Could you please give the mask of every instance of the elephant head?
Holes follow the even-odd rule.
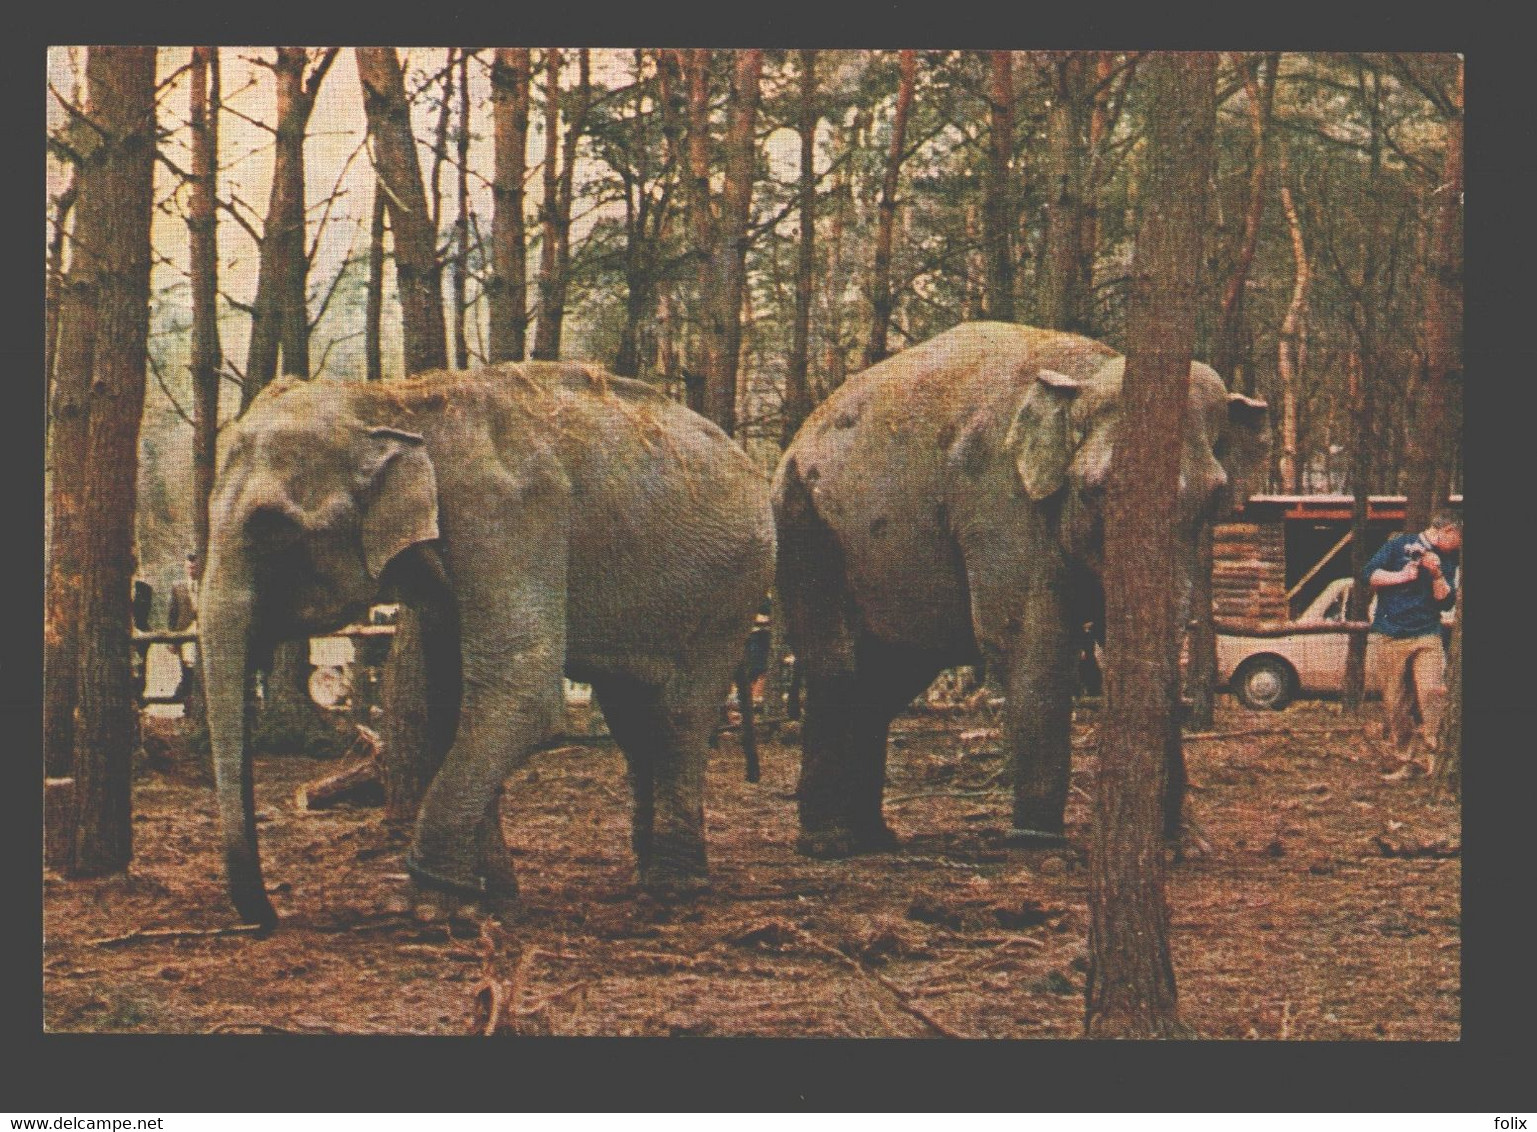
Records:
[[[246,742],[246,694],[253,662],[268,654],[276,641],[333,629],[362,612],[377,593],[387,565],[405,550],[439,537],[435,473],[421,436],[390,427],[369,426],[349,411],[345,387],[332,381],[284,381],[267,388],[234,426],[210,502],[210,549],[198,605],[208,719],[230,894],[235,907],[247,922],[270,924],[276,919],[263,885],[254,826],[252,774]]]
[[[1126,358],[1115,355],[1082,380],[1048,369],[1040,369],[1026,389],[1004,442],[1013,457],[1023,493],[1035,502],[1058,505],[1058,542],[1072,561],[1097,573],[1103,568],[1105,494],[1115,436],[1123,421],[1119,403]],[[1265,469],[1268,444],[1267,404],[1226,390],[1218,374],[1202,362],[1191,363],[1189,401],[1181,451],[1178,494],[1169,512],[1188,554],[1183,555],[1185,583],[1194,564],[1195,535],[1201,525],[1222,518]]]

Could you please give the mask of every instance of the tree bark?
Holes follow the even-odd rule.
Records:
[[[547,74],[546,141],[541,259],[539,282],[540,308],[536,325],[533,358],[552,361],[559,358],[565,304],[569,282],[571,214],[576,147],[585,128],[586,111],[590,102],[590,48],[579,50],[579,81],[571,105],[563,145],[559,129],[563,100],[559,85],[561,58],[559,50],[551,47],[547,51]]]
[[[467,369],[470,362],[465,324],[469,246],[469,195],[468,191],[470,122],[469,117],[468,73],[469,49],[461,49],[458,60],[458,99],[459,127],[456,139],[457,175],[455,238],[455,255],[453,265],[453,329],[456,369]]]
[[[633,53],[635,81],[630,118],[628,148],[615,167],[624,182],[625,204],[624,274],[626,287],[625,318],[612,371],[621,376],[638,377],[645,352],[643,338],[657,316],[662,248],[669,213],[670,177],[678,156],[677,110],[672,104],[673,73],[664,60],[665,52],[657,52],[657,80],[653,85],[645,78],[645,52],[637,48]],[[660,102],[667,155],[658,169],[652,162],[652,140],[646,103],[653,96]]]
[[[77,205],[67,273],[60,287],[58,335],[50,388],[48,451],[49,469],[49,530],[44,643],[44,764],[47,777],[66,777],[71,774],[78,665],[79,611],[82,588],[80,504],[86,465],[78,457],[86,445],[91,377],[95,347],[102,250],[110,218],[102,218],[99,203],[86,210]],[[101,177],[102,152],[97,148],[76,171],[76,190]]]
[[[1288,224],[1294,258],[1294,278],[1292,294],[1278,335],[1277,350],[1277,368],[1281,394],[1281,448],[1279,466],[1282,492],[1295,494],[1301,492],[1301,471],[1298,430],[1298,390],[1301,377],[1302,338],[1310,276],[1308,257],[1299,213],[1288,183],[1286,155],[1283,146],[1278,153],[1281,201]]]
[[[696,48],[688,51],[685,60],[687,87],[687,174],[690,254],[694,261],[696,286],[692,313],[696,324],[689,364],[685,368],[688,406],[696,412],[706,413],[709,376],[719,371],[721,346],[713,318],[712,275],[717,228],[710,192],[709,173],[711,158],[708,87],[711,53],[709,49]],[[689,371],[696,379],[689,382]]]
[[[1351,526],[1352,541],[1350,555],[1352,577],[1356,580],[1347,603],[1347,620],[1366,621],[1370,600],[1370,588],[1362,577],[1369,554],[1367,542],[1369,503],[1368,495],[1374,466],[1371,431],[1375,397],[1375,376],[1360,344],[1353,344],[1347,358],[1352,443],[1350,473],[1350,489],[1353,496]],[[1364,701],[1366,636],[1351,633],[1347,651],[1342,696],[1345,708],[1360,711]]]
[[[337,52],[329,48],[306,77],[309,56],[304,48],[282,47],[272,68],[276,86],[274,164],[268,205],[260,247],[257,290],[246,363],[242,410],[278,373],[280,353],[283,374],[309,377],[307,289],[308,257],[306,248],[304,139],[317,91]]]
[[[792,345],[787,371],[784,407],[780,441],[782,448],[787,447],[813,408],[809,386],[810,324],[815,256],[814,236],[816,204],[815,136],[818,117],[816,101],[815,50],[803,49],[799,52],[800,78],[798,128],[800,143],[799,199],[799,231]]]
[[[408,376],[448,366],[441,274],[411,123],[400,64],[393,47],[359,47],[354,50],[364,94],[364,104],[376,173],[385,191],[402,313],[405,370]]]
[[[367,286],[365,305],[365,378],[370,381],[383,380],[382,341],[382,325],[386,214],[385,190],[376,177],[374,184],[370,233]]]
[[[1068,52],[1055,59],[1052,66],[1053,91],[1047,121],[1047,174],[1050,197],[1042,262],[1039,266],[1036,321],[1043,327],[1079,332],[1087,330],[1088,282],[1083,276],[1084,260],[1080,246],[1084,231],[1084,194],[1087,130],[1084,89],[1086,60],[1080,52]]]
[[[490,361],[522,361],[526,354],[527,302],[524,195],[531,72],[529,48],[497,48],[492,71],[495,165],[493,188],[492,271],[486,287],[490,306]]]
[[[872,310],[872,320],[864,354],[864,366],[872,365],[888,356],[887,338],[894,302],[890,286],[893,234],[897,203],[896,196],[906,143],[906,127],[913,99],[916,73],[916,52],[903,49],[900,53],[900,82],[892,129],[891,143],[886,165],[879,208],[879,220],[870,291]]]
[[[1264,208],[1267,173],[1266,144],[1280,55],[1272,52],[1264,59],[1265,75],[1260,81],[1251,68],[1244,74],[1252,137],[1250,188],[1241,242],[1223,293],[1214,366],[1231,387],[1251,397],[1254,392],[1254,375],[1243,349],[1244,294],[1258,243]]]
[[[1463,596],[1465,585],[1465,553],[1459,563],[1457,578],[1456,612],[1446,669],[1447,698],[1437,741],[1439,752],[1435,769],[1436,789],[1460,800],[1462,779],[1461,768],[1463,700],[1462,694]]]
[[[1462,316],[1463,70],[1461,59],[1457,59],[1454,112],[1447,124],[1442,174],[1432,193],[1433,211],[1430,258],[1425,277],[1424,328],[1426,347],[1426,376],[1409,444],[1411,456],[1407,486],[1407,525],[1410,530],[1424,529],[1434,511],[1447,501],[1456,438],[1449,426],[1453,387],[1460,381]]]
[[[217,115],[220,98],[220,73],[217,47],[194,47],[190,80],[190,118],[192,134],[191,190],[188,207],[189,250],[192,302],[193,443],[192,447],[194,543],[198,557],[198,575],[207,559],[209,528],[208,508],[213,486],[222,359],[217,316],[218,259],[217,246]]]
[[[77,820],[70,876],[97,876],[125,869],[132,855],[130,763],[137,740],[137,715],[132,686],[130,644],[137,450],[145,386],[156,125],[155,121],[155,47],[91,47],[86,68],[90,113],[103,132],[99,163],[82,176],[77,242],[89,246],[98,266],[97,342],[90,379],[88,420],[84,448],[59,457],[80,460],[85,468],[80,512],[81,554],[80,646],[74,763]]]
[[[1166,512],[1177,491],[1181,449],[1166,438],[1182,435],[1195,330],[1195,289],[1189,284],[1200,274],[1215,126],[1215,55],[1197,52],[1157,54],[1148,65],[1150,119],[1148,192],[1134,254],[1121,419],[1137,425],[1120,429],[1109,469],[1106,529],[1107,706],[1100,736],[1100,764],[1090,856],[1090,972],[1086,988],[1086,1033],[1093,1037],[1184,1037],[1192,1034],[1179,1020],[1170,946],[1161,837],[1167,744],[1177,741],[1176,537]]]
[[[1014,222],[1015,200],[1012,172],[1013,130],[1013,58],[1011,50],[989,51],[990,73],[989,103],[990,107],[989,155],[984,193],[983,234],[986,266],[985,318],[1006,321],[1014,319],[1013,255],[1010,238]]]
[[[763,53],[760,49],[745,49],[735,52],[732,96],[725,140],[725,177],[720,209],[720,223],[713,250],[714,267],[711,291],[712,336],[718,343],[716,369],[707,376],[706,414],[729,435],[735,435],[737,419],[737,384],[743,325],[742,309],[746,292],[746,261],[751,200],[755,168],[755,133]]]

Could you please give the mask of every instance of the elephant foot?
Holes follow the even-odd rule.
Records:
[[[653,839],[649,852],[640,859],[637,872],[639,885],[645,892],[660,899],[688,899],[707,891],[709,887],[705,853],[702,841],[695,838],[680,838],[661,836]]]
[[[404,864],[410,878],[403,899],[393,902],[398,908],[402,902],[415,920],[423,924],[466,922],[474,924],[489,916],[507,924],[515,919],[520,908],[516,883],[509,866],[490,869],[492,876],[473,875],[467,879],[452,877],[423,866],[413,855],[407,854]]]
[[[892,830],[882,822],[877,825],[854,827],[843,825],[828,826],[813,830],[803,828],[797,839],[796,850],[801,855],[818,859],[838,859],[861,854],[889,851],[897,847],[898,839]]]
[[[1063,833],[1019,826],[1017,825],[1010,828],[1004,835],[1004,844],[1025,848],[1062,848],[1070,844]]]

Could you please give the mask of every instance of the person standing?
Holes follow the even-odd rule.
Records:
[[[1407,777],[1417,769],[1415,743],[1425,752],[1425,773],[1433,772],[1440,722],[1446,699],[1444,651],[1441,630],[1441,612],[1452,607],[1455,597],[1455,576],[1462,539],[1461,519],[1443,512],[1433,516],[1424,532],[1390,537],[1367,563],[1364,574],[1377,599],[1368,641],[1368,680],[1383,696],[1384,736],[1391,744],[1401,764],[1384,778],[1395,780]]]

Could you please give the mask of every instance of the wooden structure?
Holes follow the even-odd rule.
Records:
[[[1256,495],[1248,498],[1232,518],[1214,529],[1213,607],[1218,622],[1275,625],[1293,619],[1329,582],[1350,574],[1351,517],[1354,500],[1350,495]],[[1368,496],[1368,538],[1371,551],[1403,527],[1407,500],[1403,495]],[[1462,496],[1451,496],[1451,510],[1461,513]]]

